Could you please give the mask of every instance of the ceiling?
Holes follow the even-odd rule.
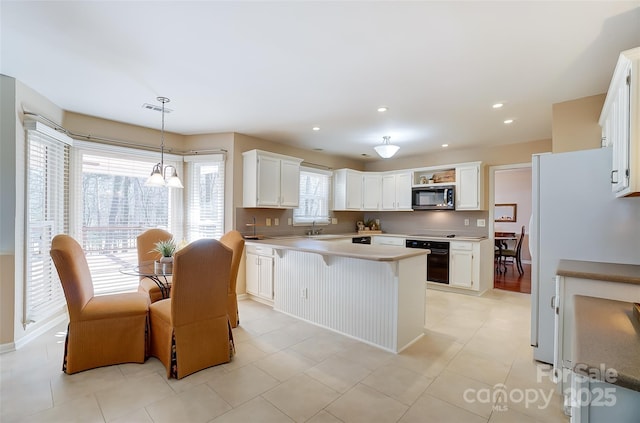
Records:
[[[307,149],[322,149],[328,153],[363,159],[362,153],[377,159],[373,148],[386,135],[401,148],[396,157],[432,152],[445,143],[452,149],[516,143],[551,138],[551,104],[606,92],[619,52],[640,45],[640,2],[594,1],[432,2],[298,1],[278,2],[156,1],[45,1],[1,1],[0,6],[1,30],[0,73],[14,77],[65,110],[158,129],[160,125],[159,113],[142,108],[143,103],[158,104],[156,96],[169,96],[171,113],[166,116],[166,131],[187,134],[238,132]],[[501,109],[491,108],[496,101],[505,103]],[[376,111],[381,105],[389,108],[383,113]],[[511,125],[503,124],[504,119],[515,119]]]

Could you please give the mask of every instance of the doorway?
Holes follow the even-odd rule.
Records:
[[[490,168],[490,198],[489,217],[491,224],[489,228],[489,236],[496,241],[495,233],[512,234],[519,238],[523,225],[526,231],[521,244],[520,259],[524,273],[520,274],[515,258],[506,258],[506,264],[500,265],[496,262],[494,273],[494,288],[518,292],[531,293],[531,257],[528,244],[530,218],[532,213],[531,168],[531,163],[495,166]],[[518,239],[505,240],[507,249],[516,250]],[[496,210],[500,212],[496,215]]]

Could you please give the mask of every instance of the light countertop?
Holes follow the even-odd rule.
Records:
[[[574,299],[575,321],[575,328],[573,332],[574,370],[578,373],[587,376],[602,373],[601,365],[606,369],[614,369],[618,375],[610,379],[603,375],[600,380],[640,392],[640,326],[632,312],[633,303],[576,295]]]
[[[355,244],[336,241],[337,238],[317,238],[303,237],[301,238],[288,238],[253,240],[247,240],[246,243],[269,247],[276,249],[301,251],[304,252],[315,253],[327,256],[337,256],[376,261],[397,261],[408,258],[423,255],[430,252],[430,250],[406,248],[400,248],[396,246]]]
[[[640,265],[611,263],[586,261],[568,260],[560,260],[558,266],[556,274],[560,276],[616,282],[636,284],[640,284]]]

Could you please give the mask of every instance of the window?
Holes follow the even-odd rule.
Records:
[[[23,326],[45,318],[63,308],[65,304],[64,294],[53,262],[49,254],[52,238],[59,233],[67,233],[69,229],[69,155],[71,139],[38,122],[25,122],[26,132],[26,182],[25,269],[25,306],[23,310]]]
[[[294,209],[293,216],[293,224],[310,224],[315,221],[316,223],[325,224],[330,223],[329,209],[330,207],[329,197],[330,199],[331,172],[307,167],[301,167],[300,174],[300,202],[298,208]]]
[[[201,156],[189,156],[184,158],[186,164],[187,184],[186,188],[187,206],[185,235],[188,242],[203,238],[211,238],[220,239],[224,233],[224,177],[225,169],[224,154]]]
[[[119,271],[124,265],[137,263],[136,236],[148,228],[162,228],[172,233],[177,240],[182,240],[182,227],[180,223],[182,214],[182,191],[163,187],[145,187],[145,182],[158,159],[158,154],[126,148],[76,141],[74,193],[75,209],[72,232],[80,242],[85,252],[92,276],[96,294],[136,291],[139,281],[138,277],[124,275]],[[181,170],[181,158],[165,154],[165,164],[171,164]]]

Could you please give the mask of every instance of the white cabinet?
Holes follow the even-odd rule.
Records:
[[[258,246],[247,245],[246,250],[246,287],[247,293],[265,300],[272,301],[274,289],[273,284],[273,265],[274,261],[272,249]]]
[[[476,282],[479,277],[479,266],[476,266],[475,259],[477,256],[479,259],[479,243],[469,242],[450,242],[450,270],[449,281],[450,285],[455,287],[470,288],[474,288],[474,278]]]
[[[350,169],[340,169],[333,172],[334,186],[334,193],[333,210],[360,210],[362,206],[363,181],[361,172]]]
[[[381,193],[382,189],[381,182],[381,176],[377,173],[364,172],[362,178],[362,209],[367,210],[378,210],[381,205]]]
[[[484,196],[482,166],[478,163],[461,166],[456,167],[456,210],[483,210]]]
[[[558,378],[558,382],[563,392],[563,382],[567,383],[569,373],[573,367],[572,350],[572,329],[574,325],[574,315],[573,296],[580,295],[623,301],[635,301],[640,299],[640,286],[636,284],[570,277],[566,276],[556,276],[556,294],[552,300],[552,307],[555,311],[554,376]]]
[[[613,148],[613,157],[612,168],[610,177],[613,191],[619,197],[640,194],[640,47],[620,53],[620,55],[609,88],[600,118],[600,124],[602,128],[602,145]]]
[[[378,245],[395,246],[404,247],[406,239],[402,237],[387,236],[381,235],[376,235],[372,237],[372,245]]]
[[[386,173],[382,175],[382,205],[381,210],[412,210],[411,203],[412,177],[411,172],[404,172],[400,173]]]
[[[285,208],[296,208],[299,204],[299,176],[301,159],[257,150],[252,150],[243,153],[243,207]]]

